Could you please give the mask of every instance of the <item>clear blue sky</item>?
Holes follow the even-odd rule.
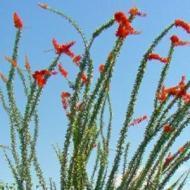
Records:
[[[46,1],[49,5],[63,11],[74,19],[82,28],[88,39],[96,28],[112,17],[115,12],[119,10],[127,12],[130,7],[135,6],[147,13],[147,17],[143,18],[137,18],[134,22],[134,27],[143,34],[134,36],[130,36],[126,41],[115,68],[115,73],[112,81],[111,94],[113,105],[114,114],[112,148],[114,148],[118,134],[124,118],[129,95],[137,70],[138,66],[143,54],[157,35],[167,26],[177,18],[181,18],[190,22],[190,0],[185,0],[181,1],[177,0],[167,0],[163,1],[153,0],[96,0],[97,1],[83,0],[78,1],[70,0],[54,0],[50,1]],[[23,19],[25,27],[23,31],[20,49],[19,60],[19,65],[23,65],[25,53],[28,55],[33,70],[46,68],[54,56],[54,52],[45,53],[44,51],[52,48],[51,41],[53,37],[65,42],[72,40],[77,41],[73,49],[76,53],[81,54],[83,49],[81,40],[76,32],[66,21],[59,17],[41,9],[37,5],[38,1],[34,0],[30,1],[20,0],[1,0],[0,5],[0,70],[6,74],[8,70],[7,62],[4,60],[4,56],[10,56],[12,53],[12,46],[14,42],[15,30],[12,23],[12,15],[15,11],[19,13]],[[38,148],[39,158],[45,173],[47,177],[52,177],[56,180],[59,180],[59,169],[56,157],[51,145],[57,143],[62,146],[67,123],[61,105],[60,96],[61,90],[68,90],[67,84],[61,76],[56,76],[51,78],[45,88],[39,108],[39,113],[41,118],[40,137],[38,143]],[[162,65],[160,62],[150,62],[147,69],[146,76],[140,92],[135,114],[137,117],[145,114],[149,115],[151,112],[153,100],[152,98]],[[185,74],[189,80],[190,56],[189,58],[190,47],[178,47],[175,52],[169,77],[167,79],[166,86],[177,84],[183,74]],[[104,62],[108,53],[111,49],[116,38],[114,34],[117,26],[115,25],[102,35],[95,43],[92,49],[92,56],[94,61],[95,71],[95,76],[98,76],[98,65]],[[9,145],[9,138],[8,134],[9,130],[7,117],[0,106],[0,144]],[[184,39],[190,40],[190,36],[179,29],[174,29],[162,42],[155,50],[163,56],[167,55],[169,44],[169,38],[171,34],[177,34]],[[128,137],[129,141],[133,142],[130,151],[133,152],[143,136],[143,130],[145,123],[141,125],[130,129]],[[0,179],[7,181],[11,181],[10,173],[4,160],[2,152],[0,150]],[[69,71],[71,80],[77,72],[76,68],[67,57],[63,57],[62,62]],[[176,143],[172,151],[174,151],[186,141],[190,136],[187,129],[183,136]],[[22,108],[24,104],[24,99],[21,93],[19,85],[16,84],[16,94],[19,104]],[[111,152],[112,157],[115,152]],[[0,82],[0,86],[4,85]]]

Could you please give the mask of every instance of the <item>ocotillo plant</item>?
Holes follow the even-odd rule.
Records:
[[[113,17],[97,29],[92,35],[91,39],[87,40],[77,23],[73,21],[70,17],[46,4],[40,3],[39,6],[45,10],[58,15],[66,19],[81,37],[84,45],[84,51],[82,55],[75,54],[71,49],[75,42],[73,41],[61,44],[54,38],[52,44],[55,51],[55,57],[48,67],[37,71],[32,71],[28,58],[25,56],[25,68],[23,69],[17,60],[19,53],[19,44],[24,25],[22,20],[18,13],[13,13],[13,21],[16,31],[15,41],[12,56],[6,56],[5,58],[10,64],[10,69],[8,75],[0,74],[6,90],[0,89],[0,98],[2,106],[9,116],[10,132],[10,146],[1,146],[8,164],[12,172],[15,185],[11,187],[2,184],[2,189],[6,188],[10,189],[29,190],[40,188],[53,190],[57,189],[66,190],[141,190],[182,189],[189,175],[189,171],[187,171],[166,188],[166,186],[179,167],[190,158],[190,141],[180,145],[178,150],[174,153],[170,153],[170,148],[188,125],[190,121],[189,111],[190,103],[190,93],[188,93],[190,82],[186,82],[185,75],[175,86],[169,87],[165,87],[165,81],[172,62],[172,57],[177,47],[189,45],[190,42],[181,40],[177,35],[173,34],[170,39],[166,39],[170,45],[167,57],[163,57],[156,53],[156,48],[163,38],[167,38],[165,35],[175,27],[181,29],[185,32],[190,33],[190,24],[182,20],[177,19],[162,31],[154,40],[143,56],[138,68],[128,105],[122,128],[119,135],[115,152],[113,163],[109,163],[110,153],[110,142],[112,127],[112,106],[110,94],[111,88],[111,80],[114,73],[114,68],[118,57],[126,38],[131,35],[143,35],[134,29],[133,24],[133,20],[147,15],[135,7],[131,8],[128,13],[120,12],[114,13]],[[61,101],[68,120],[68,127],[64,139],[64,143],[62,148],[54,147],[60,166],[60,180],[50,179],[48,183],[40,166],[36,149],[39,126],[39,118],[38,107],[43,90],[48,84],[48,79],[59,73],[62,75],[68,83],[70,90],[61,92]],[[156,60],[161,62],[163,66],[155,93],[153,105],[153,110],[149,118],[145,115],[133,120],[135,107],[146,70],[147,64],[152,60]],[[93,82],[94,66],[91,54],[91,48],[95,40],[106,30],[116,24],[118,27],[115,34],[116,40],[107,57],[104,64],[99,64],[99,75],[97,80]],[[128,128],[140,123],[145,120],[148,120],[144,134],[144,138],[128,162],[128,151],[131,145],[127,140]],[[22,83],[26,99],[25,109],[23,115],[15,97],[15,85],[17,85],[14,79],[17,74]],[[68,56],[78,68],[78,74],[74,80],[70,80],[68,76],[68,72],[59,62],[61,56]],[[87,165],[93,152],[96,152],[96,159],[94,159],[94,166],[91,173]],[[145,154],[145,150],[150,143],[152,143],[153,139],[157,139],[149,154]],[[115,182],[118,174],[121,174],[121,183],[116,186]],[[109,113],[107,117],[110,118],[106,126],[104,121],[105,117],[105,113]],[[38,185],[35,184],[34,177],[38,177]],[[143,164],[142,160],[146,155],[147,159]]]

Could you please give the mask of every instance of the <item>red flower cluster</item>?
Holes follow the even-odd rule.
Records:
[[[161,90],[157,95],[157,99],[162,102],[166,100],[166,98],[170,95],[177,97],[181,97],[184,101],[186,103],[190,102],[190,94],[186,92],[185,76],[182,76],[182,78],[180,82],[179,81],[178,85],[174,86],[175,87],[166,88],[163,86]]]
[[[46,77],[51,75],[51,72],[47,70],[42,70],[38,71],[35,71],[32,75],[36,82],[37,82],[38,86],[42,88],[46,83]]]
[[[138,8],[137,7],[133,7],[129,10],[129,14],[134,17],[135,16],[144,16],[142,17],[146,16],[146,13],[144,13],[140,12]]]
[[[134,119],[129,125],[129,126],[133,126],[138,124],[142,122],[143,121],[148,119],[147,115],[144,115],[144,116]]]
[[[126,15],[122,12],[116,12],[114,16],[115,21],[119,24],[118,31],[117,29],[116,35],[117,37],[124,38],[128,36],[129,35],[134,34],[138,34],[131,25],[131,24]]]
[[[61,95],[62,104],[64,109],[66,110],[68,108],[69,102],[69,97],[71,96],[70,93],[66,92],[62,92]]]
[[[181,146],[176,153],[172,155],[170,152],[169,154],[166,158],[164,163],[163,168],[166,168],[178,155],[183,153],[185,150],[186,144],[182,146]]]
[[[187,33],[190,33],[190,23],[188,23],[180,19],[176,19],[175,21],[175,25],[176,27],[180,27],[184,29]]]
[[[18,29],[22,29],[23,27],[23,23],[21,19],[17,13],[15,12],[13,15],[13,19],[15,27]]]
[[[105,65],[104,64],[100,64],[99,67],[99,71],[100,73],[104,72],[105,68]]]
[[[61,64],[58,64],[58,68],[62,76],[64,76],[66,79],[68,75],[68,73],[63,67]]]
[[[172,35],[170,39],[173,46],[179,46],[190,45],[190,42],[188,41],[184,41],[180,40],[178,36],[174,35],[173,36]]]
[[[63,44],[59,44],[56,39],[53,39],[52,42],[54,47],[57,54],[65,54],[72,58],[74,57],[74,53],[69,49],[76,43],[73,41],[69,43]]]
[[[154,53],[150,53],[147,58],[149,59],[147,60],[158,60],[163,63],[167,64],[168,62],[168,58],[161,57],[159,54]]]

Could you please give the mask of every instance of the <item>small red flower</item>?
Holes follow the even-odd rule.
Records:
[[[87,76],[84,72],[83,74],[82,72],[81,79],[83,83],[83,84],[87,84],[88,80]]]
[[[22,29],[23,27],[23,23],[21,19],[17,13],[15,12],[13,15],[13,19],[15,27],[18,29]]]
[[[186,86],[185,82],[186,78],[185,76],[182,76],[181,81],[177,84],[179,85],[177,85],[179,90],[178,91],[176,95],[177,96],[184,96],[186,93]]]
[[[183,146],[179,148],[178,153],[183,153],[185,151],[185,147]]]
[[[129,125],[129,126],[133,126],[138,124],[142,122],[143,121],[148,119],[147,115],[144,115],[144,116],[134,119]]]
[[[150,53],[147,58],[149,59],[147,60],[158,60],[163,63],[167,64],[168,62],[168,58],[161,57],[159,54],[154,53]]]
[[[35,71],[32,75],[36,82],[37,82],[38,86],[42,88],[46,83],[46,77],[50,75],[51,75],[50,71],[46,70],[42,70],[40,71]]]
[[[184,41],[180,40],[178,36],[174,35],[172,37],[171,35],[170,41],[171,39],[171,44],[172,42],[173,46],[179,46],[190,45],[190,42],[188,41]]]
[[[164,133],[169,133],[173,131],[174,130],[172,126],[169,124],[165,124],[164,126],[163,124],[163,129]]]
[[[129,10],[129,14],[134,17],[135,16],[142,16],[142,17],[146,16],[146,13],[144,13],[140,12],[138,8],[137,7],[133,7]]]
[[[167,167],[174,159],[176,157],[170,153],[169,154],[166,158],[164,163],[163,168]]]
[[[68,75],[68,73],[63,67],[61,64],[58,64],[58,68],[62,76],[64,76],[66,79]]]
[[[68,108],[69,102],[69,97],[71,96],[70,93],[66,92],[62,92],[61,95],[62,104],[64,109],[66,110]]]
[[[72,95],[68,92],[62,92],[61,95],[62,98],[68,98]]]
[[[99,71],[100,73],[104,72],[105,68],[105,65],[104,64],[100,64],[99,67]]]
[[[180,27],[184,29],[187,33],[190,33],[190,24],[180,19],[176,19],[175,21],[175,25],[176,27]]]
[[[80,55],[76,55],[77,56],[74,56],[73,61],[78,67],[79,65],[80,60],[81,62],[81,56]]]
[[[57,54],[65,54],[72,58],[74,57],[74,53],[69,49],[76,43],[74,41],[68,42],[70,43],[63,44],[59,44],[56,39],[53,39],[52,42],[54,47]]]

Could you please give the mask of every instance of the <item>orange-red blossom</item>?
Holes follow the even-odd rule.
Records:
[[[105,68],[105,65],[104,64],[100,64],[99,67],[99,71],[100,73],[104,72]]]
[[[81,62],[81,56],[79,55],[77,55],[73,57],[73,61],[78,67],[79,65],[80,60]]]
[[[190,45],[190,42],[188,41],[184,41],[180,39],[177,35],[172,35],[170,38],[171,42],[173,46],[179,46]]]
[[[66,79],[68,75],[68,73],[63,67],[61,64],[58,64],[58,67],[59,71],[63,77],[64,76]]]
[[[180,19],[176,19],[174,24],[175,24],[176,27],[180,27],[184,29],[187,33],[190,33],[190,23],[188,23]]]
[[[158,60],[163,63],[167,64],[169,60],[168,58],[162,57],[158,54],[154,53],[150,53],[147,58],[149,60]]]
[[[178,149],[178,153],[183,153],[185,150],[185,146],[183,146]]]
[[[178,85],[168,88],[166,88],[163,86],[160,91],[157,95],[157,99],[162,102],[164,102],[170,94],[171,95],[177,97],[179,97],[183,99],[185,103],[186,103],[190,102],[190,95],[188,92],[187,94],[185,80],[185,76],[182,76],[182,78],[180,82],[179,81]]]
[[[74,53],[69,49],[76,43],[74,41],[68,42],[70,43],[63,44],[59,44],[56,39],[53,39],[52,42],[53,45],[56,52],[56,53],[60,55],[61,54],[65,54],[72,58],[74,57]]]
[[[46,77],[52,74],[51,73],[51,72],[47,70],[42,70],[38,71],[35,71],[32,75],[38,85],[38,86],[42,88],[46,83]]]
[[[144,13],[140,11],[139,10],[137,7],[133,7],[129,10],[129,14],[134,17],[135,16],[142,16],[142,17],[146,16],[146,13]]]
[[[88,79],[86,74],[84,73],[82,73],[81,78],[81,80],[83,84],[87,84],[88,83]]]
[[[114,16],[115,21],[119,24],[118,30],[116,32],[116,36],[122,38],[124,38],[128,36],[128,35],[137,34],[140,32],[135,31],[133,27],[132,27],[130,22],[126,15],[122,12],[116,12]]]
[[[14,24],[17,29],[22,29],[23,27],[23,22],[19,15],[15,12],[14,12],[13,16],[13,20]]]

